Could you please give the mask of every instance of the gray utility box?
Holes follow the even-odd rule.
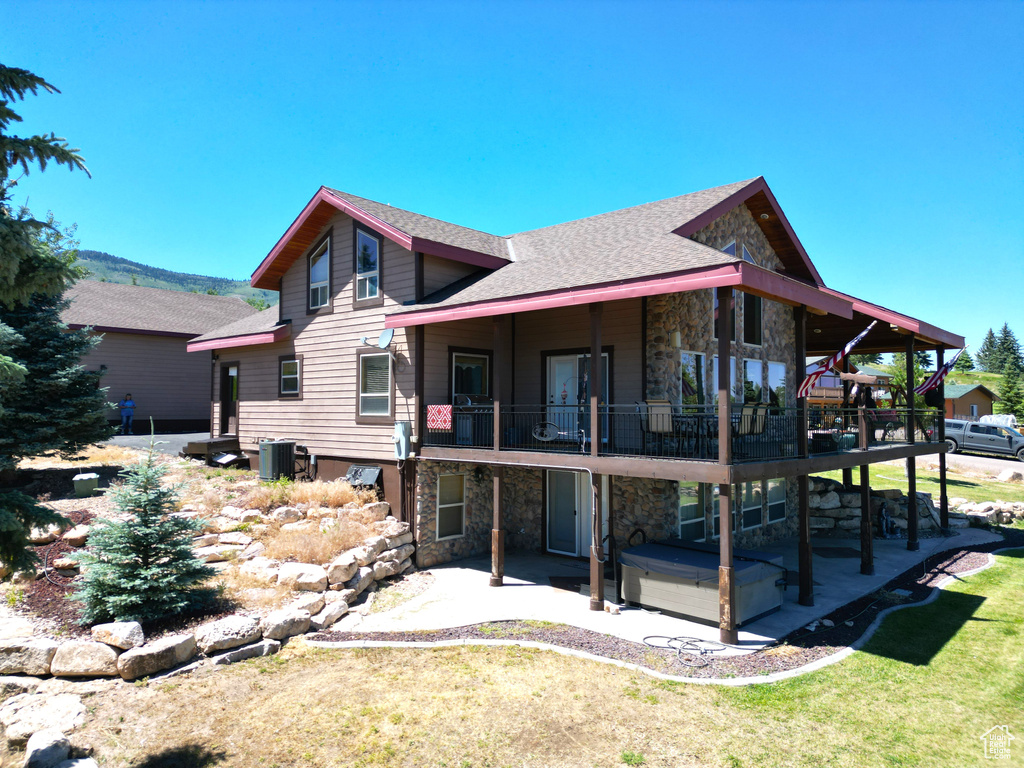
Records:
[[[719,560],[718,546],[678,540],[670,540],[662,543],[652,542],[623,550],[618,558],[622,568],[622,600],[704,623],[719,624],[718,570]],[[738,627],[781,608],[787,573],[782,563],[782,557],[754,551],[734,549],[734,568],[735,602],[733,613]]]
[[[284,477],[294,480],[295,468],[295,441],[278,440],[260,442],[259,461],[259,478],[263,481],[272,481]]]

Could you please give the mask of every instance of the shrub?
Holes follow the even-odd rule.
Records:
[[[165,487],[159,482],[166,470],[155,464],[152,448],[145,461],[122,472],[124,483],[111,491],[116,509],[130,517],[123,521],[99,520],[89,537],[89,547],[77,558],[84,572],[81,584],[72,597],[83,603],[82,622],[89,624],[112,620],[152,621],[196,608],[213,598],[214,590],[198,586],[215,573],[213,569],[196,559],[192,547],[192,538],[203,528],[199,521],[171,514],[177,506],[178,486]]]
[[[337,520],[335,525],[322,532],[316,528],[304,530],[279,530],[265,541],[265,556],[280,560],[289,560],[324,565],[330,562],[343,551],[359,545],[368,538],[374,535],[374,531],[360,522],[343,517]]]
[[[314,507],[323,507],[338,508],[350,503],[366,504],[377,500],[374,490],[356,490],[348,482],[341,480],[327,482],[318,480],[310,482],[297,483],[282,479],[277,481],[263,483],[248,493],[240,503],[249,508],[254,508],[266,512],[276,507],[304,503]]]

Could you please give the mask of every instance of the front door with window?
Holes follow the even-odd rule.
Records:
[[[593,537],[590,499],[591,493],[590,477],[587,473],[549,470],[547,474],[547,518],[546,547],[549,552],[578,557],[588,556]],[[607,531],[609,485],[607,476],[602,476],[602,530]]]
[[[590,428],[589,409],[590,387],[590,355],[584,354],[552,355],[547,357],[547,420],[557,425],[560,439],[567,441],[580,440],[580,429],[588,436]],[[608,404],[609,364],[609,353],[602,353],[602,383],[600,403]],[[602,426],[607,441],[607,423]]]

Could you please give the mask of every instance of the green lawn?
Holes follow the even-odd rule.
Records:
[[[965,498],[970,501],[1024,501],[1024,483],[1002,483],[993,479],[957,474],[947,470],[947,492],[950,498]],[[884,464],[870,464],[869,473],[871,487],[876,490],[889,489],[900,489],[906,494],[908,487],[904,464]],[[939,497],[939,476],[937,472],[924,471],[918,468],[916,474],[916,483],[918,492],[931,493],[937,508]],[[842,470],[836,470],[815,475],[842,482]],[[859,470],[855,468],[853,472],[853,480],[855,484],[859,483]],[[1010,463],[1010,468],[1017,468],[1017,463]]]

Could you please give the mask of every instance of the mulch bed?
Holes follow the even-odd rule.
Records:
[[[963,549],[952,549],[935,555],[885,584],[882,589],[844,606],[825,617],[833,626],[818,625],[816,629],[801,628],[774,645],[756,652],[739,656],[717,657],[712,654],[697,656],[679,653],[671,648],[649,646],[567,625],[549,626],[520,621],[496,622],[447,629],[412,632],[322,632],[310,635],[308,639],[332,642],[359,640],[402,642],[503,639],[539,642],[565,647],[683,677],[716,679],[765,675],[797,668],[842,650],[861,636],[882,610],[897,604],[912,604],[926,599],[935,584],[944,578],[979,568],[988,561],[988,553],[1005,547],[1024,547],[1024,530],[1002,527],[1005,540]],[[907,590],[910,595],[893,594],[896,589]],[[664,646],[664,639],[655,642]]]

